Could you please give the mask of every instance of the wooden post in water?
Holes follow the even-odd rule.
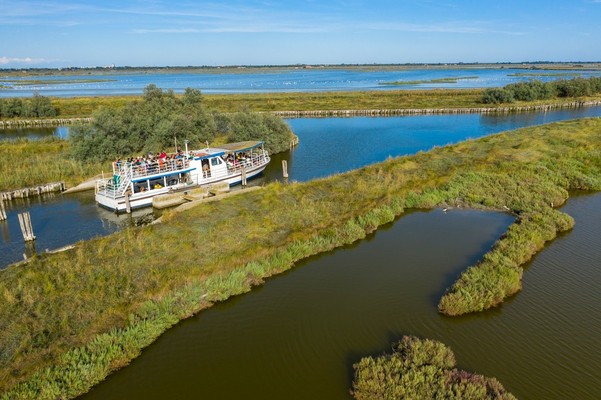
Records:
[[[3,199],[1,197],[0,200],[0,221],[6,220],[7,218],[6,212]]]
[[[241,171],[241,175],[242,181],[241,180],[242,187],[246,187],[247,186],[247,182],[246,169],[245,165],[242,165]]]
[[[23,213],[19,213],[18,216],[19,221],[23,236],[25,241],[32,241],[36,238],[33,232],[30,215],[28,211]]]
[[[287,181],[288,177],[287,162],[286,160],[282,160],[283,179],[284,177]]]

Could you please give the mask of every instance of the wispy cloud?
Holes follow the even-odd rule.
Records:
[[[461,21],[459,22],[431,23],[429,24],[416,24],[399,22],[397,23],[369,23],[363,24],[364,28],[372,30],[378,30],[399,31],[423,33],[449,33],[472,34],[490,34],[517,35],[523,35],[527,32],[519,31],[515,31],[508,29],[501,29],[494,27],[491,23]]]
[[[2,56],[4,57],[0,57],[0,65],[17,64],[39,64],[51,62],[51,60],[49,60],[42,58],[34,58],[30,57],[18,58],[10,57]]]

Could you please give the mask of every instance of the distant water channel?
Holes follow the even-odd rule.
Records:
[[[434,115],[422,116],[331,118],[316,119],[304,118],[287,120],[292,129],[300,138],[300,144],[291,151],[275,155],[262,177],[252,183],[259,184],[282,179],[282,160],[287,160],[290,180],[305,181],[357,168],[382,161],[389,157],[406,155],[471,138],[475,138],[502,131],[561,120],[594,116],[601,116],[601,107],[591,107],[542,113],[523,113],[503,115]],[[22,259],[27,250],[21,236],[16,213],[31,209],[33,230],[38,238],[35,244],[38,251],[50,250],[67,245],[79,240],[110,233],[127,225],[128,219],[100,209],[94,202],[92,192],[75,195],[57,195],[53,197],[32,198],[22,203],[7,204],[8,221],[0,222],[0,231],[5,232],[0,241],[0,268]],[[21,130],[20,134],[34,140],[40,136],[67,135],[64,129],[32,129],[29,134]],[[141,210],[136,215],[154,213],[151,209]],[[69,217],[65,216],[65,207],[70,207]],[[0,131],[0,139],[5,134]]]
[[[436,339],[449,345],[456,354],[459,367],[499,379],[518,399],[598,399],[601,392],[601,353],[597,350],[601,339],[601,308],[599,304],[601,245],[601,194],[575,195],[562,210],[575,217],[576,228],[554,241],[527,266],[524,276],[524,290],[501,307],[482,314],[458,318],[442,317],[436,311],[436,303],[443,291],[465,267],[479,259],[513,220],[507,215],[464,210],[417,212],[409,213],[359,243],[305,260],[289,272],[271,279],[251,292],[231,299],[180,323],[162,336],[127,367],[115,373],[82,398],[87,400],[104,399],[320,399],[348,399],[352,378],[352,364],[364,356],[390,352],[390,344],[406,333]]]

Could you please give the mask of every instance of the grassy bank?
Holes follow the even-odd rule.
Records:
[[[506,391],[500,383],[495,379],[457,369],[454,353],[442,343],[427,339],[420,339],[410,336],[404,336],[398,343],[394,345],[392,354],[375,357],[366,357],[354,365],[355,373],[352,394],[358,400],[411,399],[444,399],[515,400],[514,396]]]
[[[0,191],[32,186],[51,182],[64,181],[68,187],[72,186],[84,180],[101,172],[104,168],[105,172],[109,172],[110,164],[103,165],[99,163],[77,161],[68,157],[68,142],[57,138],[49,138],[40,140],[21,140],[13,142],[0,142],[0,185]]]
[[[523,263],[559,231],[570,228],[573,219],[553,208],[566,201],[570,189],[601,190],[601,119],[588,119],[523,129],[387,161],[333,177],[300,184],[269,184],[262,190],[195,207],[183,213],[167,213],[164,224],[126,230],[110,236],[80,243],[75,249],[61,254],[39,256],[26,266],[14,266],[0,272],[0,390],[5,391],[3,399],[75,397],[105,377],[111,371],[128,363],[147,345],[177,321],[230,296],[245,292],[267,277],[291,268],[297,260],[356,241],[402,214],[406,208],[446,205],[500,210],[509,209],[518,219],[478,266],[469,269],[444,300],[453,315],[491,307],[519,290]]]
[[[315,110],[404,108],[475,107],[483,105],[479,103],[483,90],[439,90],[407,91],[397,90],[395,91],[337,92],[315,93],[259,93],[237,94],[203,94],[204,103],[208,108],[223,112],[234,112],[242,110],[258,111]],[[59,114],[63,118],[78,117],[89,117],[93,111],[101,107],[121,107],[130,102],[140,98],[140,96],[112,96],[104,97],[52,98],[52,104],[58,108]]]
[[[223,112],[234,112],[242,110],[259,111],[285,111],[348,110],[397,109],[476,108],[485,106],[481,101],[484,91],[480,89],[434,89],[430,90],[401,90],[350,92],[298,93],[218,94],[203,94],[204,101],[208,108]],[[65,118],[88,117],[97,109],[101,107],[120,107],[138,98],[137,96],[117,96],[113,97],[52,98],[52,103],[58,108],[60,116]],[[518,102],[507,104],[489,105],[490,109],[507,106],[518,106],[541,104],[560,104],[574,101],[574,99],[558,99],[553,101],[539,102]],[[578,99],[579,101],[600,100],[601,96]]]

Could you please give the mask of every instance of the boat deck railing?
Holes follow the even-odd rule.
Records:
[[[177,158],[173,159],[156,159],[152,161],[141,164],[131,163],[125,163],[121,168],[122,173],[124,169],[130,169],[131,173],[132,179],[170,172],[176,172],[188,168],[190,164],[189,160],[182,158]]]
[[[113,177],[98,181],[96,188],[96,192],[106,197],[114,199],[124,195],[129,188],[132,180],[145,177],[172,172],[174,173],[189,168],[190,164],[189,160],[183,158],[165,159],[157,159],[151,162],[139,163],[125,162],[121,163],[119,162],[113,163]]]
[[[232,162],[226,161],[227,168],[225,172],[219,171],[211,171],[211,170],[199,172],[202,173],[202,177],[199,177],[199,183],[203,184],[203,181],[209,183],[216,180],[222,179],[226,179],[233,176],[241,175],[244,168],[247,171],[263,166],[269,163],[270,159],[266,152],[262,153],[257,153],[245,159],[239,160],[235,160]]]

